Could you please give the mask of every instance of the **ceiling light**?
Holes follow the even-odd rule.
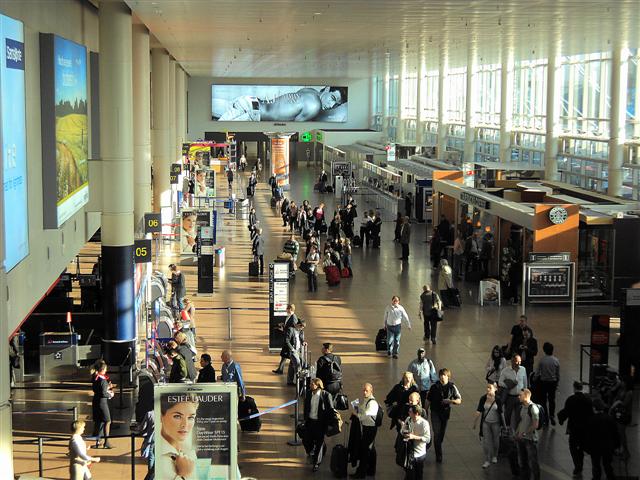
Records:
[[[322,15],[322,12],[314,12],[314,15]]]

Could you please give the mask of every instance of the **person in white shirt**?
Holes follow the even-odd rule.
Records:
[[[511,367],[504,368],[499,376],[498,386],[506,391],[506,397],[502,396],[504,400],[505,418],[507,426],[515,427],[515,416],[512,415],[519,403],[519,398],[520,392],[528,386],[526,369],[521,366],[521,357],[518,355],[514,355],[511,360]]]
[[[87,447],[82,437],[85,430],[86,425],[83,420],[77,420],[72,423],[71,430],[73,434],[69,442],[70,476],[70,480],[88,480],[92,478],[89,466],[92,462],[96,463],[100,462],[100,457],[93,457],[87,454]]]
[[[398,353],[400,344],[401,332],[401,327],[402,321],[405,321],[410,331],[411,329],[411,324],[407,313],[403,306],[400,305],[400,297],[393,295],[391,305],[387,306],[384,313],[384,327],[387,333],[388,352],[388,356],[393,356],[394,360],[398,358]]]
[[[195,398],[174,403],[170,403],[171,394],[162,394],[160,402],[160,411],[161,415],[160,424],[161,432],[156,437],[156,455],[155,480],[196,480],[196,463],[197,459],[196,452],[193,446],[193,428],[195,424],[198,404]]]
[[[377,428],[375,421],[380,406],[373,395],[373,386],[369,383],[363,384],[363,397],[362,401],[354,402],[355,415],[359,420],[362,430],[362,434],[358,458],[359,462],[358,467],[355,473],[351,478],[364,478],[367,474],[371,475],[376,469],[375,440]]]
[[[321,379],[317,378],[313,378],[310,382],[310,389],[307,393],[304,402],[305,435],[306,439],[305,443],[308,448],[307,453],[310,455],[313,466],[313,473],[318,470],[326,451],[326,446],[324,441],[330,416],[334,413],[334,406],[332,396],[328,392],[324,391],[324,385]]]
[[[424,462],[426,458],[427,446],[431,441],[431,431],[429,423],[423,416],[423,409],[418,405],[411,405],[408,410],[409,416],[404,423],[401,432],[405,441],[412,441],[412,447],[411,445],[414,460],[412,469],[407,471],[406,480],[423,480],[423,474]]]

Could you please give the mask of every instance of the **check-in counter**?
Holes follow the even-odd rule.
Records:
[[[402,212],[402,207],[404,200],[394,194],[385,191],[376,187],[372,184],[362,184],[358,190],[359,195],[361,199],[360,205],[367,210],[373,209],[379,211],[381,217],[383,221],[395,221],[399,211]]]

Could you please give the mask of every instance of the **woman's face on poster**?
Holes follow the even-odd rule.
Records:
[[[193,429],[196,417],[197,403],[187,402],[178,403],[170,408],[161,418],[163,435],[173,443],[183,443],[188,439]]]
[[[195,219],[195,215],[190,215],[183,218],[183,228],[185,231],[192,232],[194,227]]]
[[[196,175],[196,181],[199,183],[204,183],[205,179],[205,172],[203,171],[198,171]]]

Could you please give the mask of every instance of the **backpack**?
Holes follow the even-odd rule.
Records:
[[[384,413],[382,408],[378,402],[378,409],[377,413],[375,417],[372,417],[374,421],[376,427],[378,427],[382,426],[383,421],[384,417]],[[370,398],[365,405],[365,409],[370,401],[373,400],[375,401],[375,398]]]
[[[528,414],[531,419],[532,417],[531,407],[535,404],[538,409],[538,410],[539,419],[537,429],[538,430],[544,429],[542,428],[547,425],[549,421],[548,416],[546,411],[541,404],[532,403],[528,408]]]
[[[330,383],[341,381],[343,376],[342,372],[341,367],[335,360],[335,356],[330,360],[332,361],[325,364],[325,369],[328,369],[326,377],[330,380]],[[325,355],[325,359],[327,358]]]

